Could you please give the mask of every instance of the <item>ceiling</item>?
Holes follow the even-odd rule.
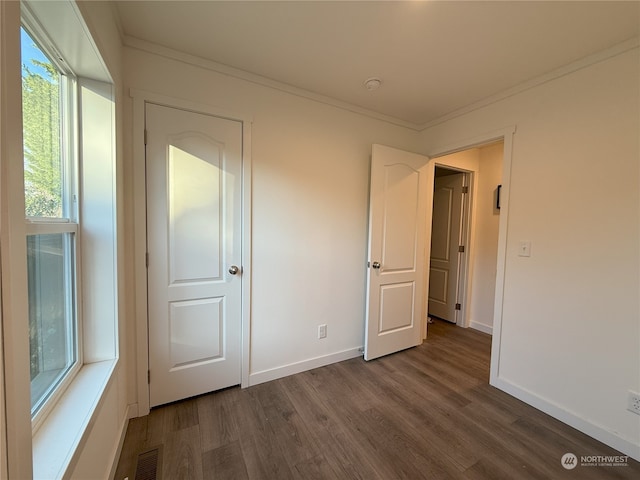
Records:
[[[549,2],[507,1],[490,2],[478,1],[317,1],[254,2],[236,1],[116,1],[116,8],[126,43],[133,44],[139,39],[263,77],[266,84],[274,81],[417,126],[425,125],[458,110],[640,35],[640,1],[553,1]],[[378,90],[368,91],[362,83],[370,77],[379,77],[383,83]]]

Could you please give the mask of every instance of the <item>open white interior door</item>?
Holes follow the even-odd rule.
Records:
[[[372,154],[370,196],[369,242],[366,324],[364,358],[369,360],[420,344],[422,340],[422,324],[425,314],[425,287],[428,283],[425,261],[427,230],[431,224],[431,216],[427,207],[431,195],[428,178],[433,170],[428,168],[430,158],[380,145],[373,145]]]

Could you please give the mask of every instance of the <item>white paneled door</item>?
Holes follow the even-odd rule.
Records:
[[[150,406],[156,406],[241,383],[241,285],[242,281],[241,228],[242,123],[209,115],[147,103],[145,112],[146,132],[149,351],[150,381]]]
[[[369,360],[420,344],[422,340],[422,325],[425,303],[425,284],[428,280],[425,268],[425,248],[431,213],[427,207],[430,200],[428,158],[423,156],[379,145],[373,145],[371,168],[369,241],[369,257],[365,343],[364,358]]]
[[[464,173],[436,177],[434,190],[432,224],[428,309],[428,314],[452,322],[456,323],[456,304],[458,296],[458,286],[460,258],[459,246],[463,245],[462,236],[462,214]]]

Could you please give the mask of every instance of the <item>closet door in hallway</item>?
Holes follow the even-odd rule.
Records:
[[[463,188],[464,176],[463,172],[450,175],[440,176],[436,175],[433,202],[433,208],[431,238],[431,250],[429,280],[428,314],[451,322],[456,323],[456,304],[458,300],[458,296],[461,253],[459,246],[464,245],[462,237]]]

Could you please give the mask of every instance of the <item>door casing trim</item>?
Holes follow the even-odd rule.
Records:
[[[212,106],[135,89],[131,89],[129,93],[133,101],[132,139],[133,149],[132,167],[133,171],[133,224],[134,235],[133,262],[134,266],[136,351],[135,360],[137,404],[130,405],[130,417],[145,416],[150,410],[149,385],[147,379],[149,368],[147,285],[146,251],[147,247],[146,189],[146,166],[144,137],[146,104],[151,103],[242,122],[242,268],[241,371],[241,388],[249,386],[250,351],[251,291],[251,217],[252,193],[251,135],[252,117],[238,112],[231,112]]]

